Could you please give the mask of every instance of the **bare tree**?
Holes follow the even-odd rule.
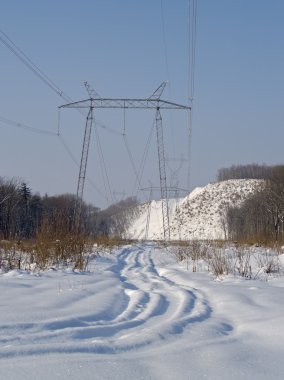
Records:
[[[254,194],[241,205],[243,206],[236,208],[230,208],[228,211],[227,216],[229,231],[229,235],[231,239],[238,240],[283,240],[284,236],[283,226],[284,216],[284,165],[269,167],[269,171],[262,190]]]

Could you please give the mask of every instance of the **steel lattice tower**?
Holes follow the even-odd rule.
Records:
[[[75,210],[75,216],[74,220],[76,229],[79,229],[82,207],[82,202],[88,156],[93,118],[93,110],[98,109],[156,109],[156,127],[158,154],[160,181],[160,187],[162,207],[163,225],[164,237],[165,241],[170,240],[169,212],[168,205],[168,193],[166,176],[165,155],[161,109],[184,110],[190,110],[190,107],[167,101],[160,99],[166,84],[164,81],[149,98],[101,98],[85,81],[85,85],[90,97],[87,99],[63,105],[58,108],[67,108],[88,109],[82,152],[79,176],[77,190],[77,198]]]

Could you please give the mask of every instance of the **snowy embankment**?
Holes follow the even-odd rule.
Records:
[[[284,278],[271,276],[268,281],[249,281],[237,276],[226,277],[221,281],[214,281],[208,272],[191,273],[184,266],[176,263],[174,255],[150,244],[122,248],[113,254],[95,259],[91,272],[85,274],[57,271],[46,271],[38,275],[17,271],[0,274],[1,298],[0,331],[0,379],[99,379],[128,379],[199,380],[204,378],[213,380],[242,379],[282,379],[284,371]]]
[[[184,198],[174,199],[169,199],[169,208],[170,230],[172,240],[189,240],[193,239],[204,240],[226,239],[227,230],[226,217],[227,207],[238,206],[253,193],[262,186],[263,180],[243,179],[238,180],[230,180],[208,184],[207,186],[194,189],[189,195]],[[163,239],[163,227],[161,201],[154,200],[149,203],[144,204],[138,207],[138,217],[131,221],[130,226],[126,233],[126,237],[132,239],[141,239],[156,240]],[[148,224],[148,235],[147,232],[147,222]]]

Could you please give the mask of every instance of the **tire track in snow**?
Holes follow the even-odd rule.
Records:
[[[162,325],[160,320],[155,322],[160,326],[159,336],[166,335],[168,332],[173,333],[178,333],[182,332],[185,326],[190,323],[197,322],[201,322],[210,317],[211,309],[202,293],[196,289],[189,289],[175,283],[164,276],[160,276],[153,261],[154,255],[152,248],[144,253],[140,250],[136,255],[136,259],[135,266],[126,265],[123,272],[126,277],[133,277],[140,288],[146,288],[150,295],[159,295],[160,299],[165,301],[161,302],[164,305],[162,313],[157,312],[160,306],[156,304],[156,314],[160,314],[163,316]],[[131,255],[127,260],[131,261]],[[156,325],[152,325],[153,330]]]
[[[210,317],[211,309],[203,294],[196,289],[177,284],[159,273],[159,266],[155,261],[155,252],[153,246],[144,245],[140,247],[127,247],[117,254],[117,262],[107,270],[116,278],[117,282],[106,282],[106,295],[110,298],[101,311],[96,311],[96,292],[88,292],[84,295],[85,301],[90,303],[90,313],[64,317],[59,320],[50,318],[42,321],[32,321],[28,323],[16,323],[4,325],[0,337],[0,356],[31,355],[49,353],[70,353],[74,352],[113,353],[121,352],[154,344],[162,340],[174,338],[177,334],[181,335],[185,328],[192,323],[200,323]]]

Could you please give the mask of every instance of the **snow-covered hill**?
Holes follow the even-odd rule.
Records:
[[[194,189],[191,193],[184,198],[169,200],[170,230],[172,240],[185,239],[224,239],[227,237],[226,212],[227,208],[234,205],[238,206],[253,193],[260,188],[263,181],[259,180],[252,180],[243,179],[239,180],[231,180],[208,184],[207,186]],[[137,239],[145,239],[154,240],[163,239],[161,201],[152,201],[139,206],[138,217],[132,220],[131,224],[126,233],[126,238]],[[148,234],[147,231],[147,219],[148,221]]]

